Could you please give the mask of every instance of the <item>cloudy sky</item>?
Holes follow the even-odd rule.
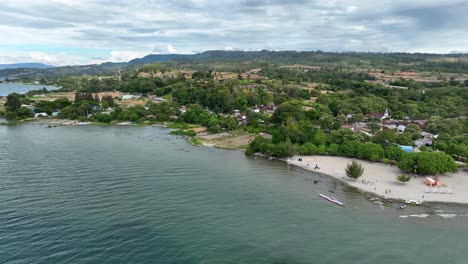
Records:
[[[334,51],[420,52],[443,53],[468,52],[468,0],[378,0],[373,1],[363,0],[196,0],[189,1],[173,0],[0,0],[0,63],[39,62],[57,65],[69,65],[93,63],[108,61],[126,61],[152,53],[195,53],[213,49],[232,50],[311,50]]]

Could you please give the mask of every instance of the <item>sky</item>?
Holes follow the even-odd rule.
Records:
[[[441,53],[468,52],[468,0],[296,0],[194,0],[188,1],[174,0],[9,0],[0,0],[0,63],[39,62],[57,66],[101,63],[109,61],[116,62],[126,61],[150,54],[189,54],[212,50],[318,50],[336,52],[354,51],[373,52],[412,52]]]

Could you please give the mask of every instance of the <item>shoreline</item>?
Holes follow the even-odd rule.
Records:
[[[434,187],[428,187],[424,182],[425,176],[418,176],[407,183],[401,183],[396,180],[397,175],[406,174],[395,166],[338,156],[310,156],[296,155],[287,160],[274,158],[291,165],[332,178],[349,187],[357,189],[360,193],[364,194],[369,201],[373,202],[373,199],[379,199],[386,202],[395,203],[408,203],[408,201],[414,201],[423,204],[451,204],[468,206],[468,193],[464,194],[463,190],[468,190],[468,173],[461,171],[454,173],[448,173],[438,177],[446,187],[442,187],[443,193],[440,193],[441,187],[434,192]],[[167,128],[173,123],[133,124],[129,122],[108,124],[93,123],[81,124],[75,120],[50,119],[46,120],[36,120],[24,121],[14,124],[34,124],[64,126],[80,126],[84,125],[93,126],[146,126]],[[350,178],[345,175],[345,167],[353,160],[357,160],[364,168],[364,172],[362,176],[356,180]],[[246,151],[241,148],[226,148],[205,142],[201,144],[193,144],[188,137],[184,139],[193,146],[198,147],[202,146],[229,150]],[[272,158],[262,154],[256,153],[255,155],[270,159]],[[320,169],[314,169],[315,165],[319,165]],[[9,123],[0,123],[4,125]],[[302,157],[302,161],[298,160]],[[448,193],[450,188],[451,193]]]
[[[422,204],[443,204],[468,205],[468,193],[463,192],[468,188],[468,173],[460,171],[452,174],[448,173],[438,177],[447,187],[438,188],[433,193],[434,187],[428,187],[424,182],[425,176],[418,176],[407,183],[401,183],[396,180],[396,176],[404,173],[394,166],[371,162],[363,160],[357,160],[364,168],[363,176],[355,180],[350,178],[345,175],[345,168],[349,162],[355,159],[345,157],[329,156],[304,156],[298,155],[293,157],[288,161],[284,159],[279,159],[289,164],[297,166],[307,171],[311,171],[331,178],[339,181],[347,186],[355,188],[361,193],[379,198],[385,201],[392,201],[410,204],[409,201],[416,201]],[[320,169],[313,169],[317,163]],[[443,194],[437,191],[443,189]],[[451,188],[451,193],[446,192]],[[302,161],[297,160],[302,157]]]

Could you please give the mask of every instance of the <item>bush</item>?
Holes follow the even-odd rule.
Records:
[[[331,144],[327,147],[326,152],[327,150],[328,154],[333,155],[339,155],[340,153],[340,148],[338,144]]]
[[[196,136],[196,132],[194,130],[190,129],[188,130],[175,130],[170,132],[170,134],[174,135],[187,136],[192,137]]]
[[[99,122],[106,123],[110,123],[113,119],[111,115],[107,114],[98,114],[93,117]]]
[[[410,181],[411,180],[411,176],[402,174],[402,175],[397,176],[396,179],[401,182],[405,183]]]
[[[313,155],[318,154],[319,150],[317,146],[316,146],[312,143],[311,142],[307,142],[299,148],[299,153],[302,155]]]
[[[362,176],[364,169],[361,164],[355,161],[352,161],[350,164],[349,163],[345,169],[346,175],[351,178],[356,179]]]
[[[418,153],[407,153],[398,164],[398,166],[401,170],[409,172],[415,172],[422,175],[432,175],[440,173],[440,174],[448,172],[456,172],[458,167],[453,158],[446,154],[441,152],[420,152]]]
[[[396,161],[400,161],[404,155],[405,153],[400,146],[391,146],[386,149],[385,150],[385,158]]]

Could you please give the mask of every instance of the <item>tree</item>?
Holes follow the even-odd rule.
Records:
[[[338,144],[331,144],[326,148],[326,152],[331,155],[339,155],[340,153],[340,148]]]
[[[109,108],[110,107],[114,107],[115,104],[113,99],[111,95],[107,95],[109,96],[103,96],[101,102],[102,103],[107,102]]]
[[[405,183],[410,181],[411,180],[411,176],[403,174],[396,177],[396,179],[400,182]]]
[[[399,120],[403,120],[405,116],[405,113],[401,111],[397,111],[393,113],[391,114],[393,115],[391,115],[393,119]]]
[[[318,147],[313,144],[314,143],[308,142],[307,142],[299,148],[299,153],[302,155],[313,155],[318,154]]]
[[[13,94],[9,94],[7,97],[6,103],[4,104],[6,111],[14,112],[20,108],[21,108],[21,101],[20,99],[21,95],[16,93],[11,93]]]
[[[376,123],[370,123],[368,126],[371,131],[372,134],[374,134],[380,130],[381,129],[381,125]]]
[[[346,175],[351,178],[356,179],[362,176],[364,169],[361,164],[353,160],[350,164],[349,163],[345,169]]]
[[[388,130],[384,130],[386,131],[381,131],[376,134],[373,138],[372,141],[375,143],[377,143],[385,147],[397,142],[397,135],[395,132]]]
[[[442,152],[420,152],[416,153],[406,153],[398,164],[398,166],[401,170],[409,172],[415,172],[422,175],[429,175],[440,174],[448,172],[457,172],[458,167],[453,158],[446,154]]]
[[[381,145],[375,143],[369,142],[367,142],[363,144],[362,143],[357,146],[357,155],[359,158],[363,158],[367,159],[371,161],[375,161],[384,157],[384,150]]]
[[[284,142],[279,143],[275,145],[273,156],[275,156],[281,158],[294,156],[296,153],[296,149],[289,139]]]
[[[17,118],[21,119],[28,118],[33,116],[33,114],[31,110],[25,107],[20,107],[16,112]]]
[[[320,123],[322,129],[327,129],[325,130],[330,131],[334,124],[335,120],[332,115],[327,114],[323,114],[319,119]]]
[[[275,111],[272,117],[272,122],[277,123],[281,123],[285,122],[289,119],[300,120],[302,119],[304,114],[303,113],[302,108],[300,103],[296,102],[288,102],[281,104]]]
[[[385,150],[385,158],[396,161],[400,161],[405,154],[405,153],[401,147],[397,146],[391,146],[386,149]]]
[[[360,142],[356,140],[352,140],[352,141],[345,142],[342,146],[341,144],[341,153],[345,155],[346,156],[353,157],[357,157],[358,155],[358,149],[361,144]]]
[[[100,113],[102,114],[98,114],[93,117],[99,122],[106,123],[110,123],[112,120],[112,116],[108,114],[104,114]]]

